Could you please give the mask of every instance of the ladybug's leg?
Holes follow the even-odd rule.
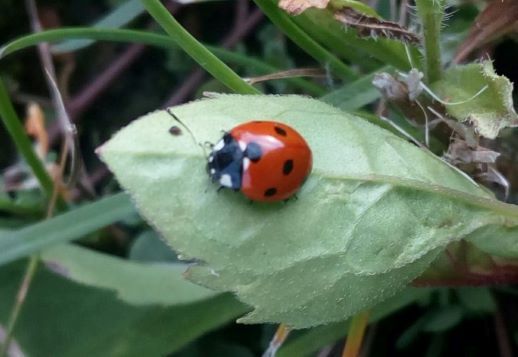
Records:
[[[283,200],[284,203],[288,203],[289,201],[294,200],[294,201],[298,200],[298,196],[295,194],[293,195],[292,196],[288,198]]]
[[[213,142],[206,141],[202,143],[199,143],[199,145],[203,148],[207,148],[212,150],[215,144],[211,143]]]

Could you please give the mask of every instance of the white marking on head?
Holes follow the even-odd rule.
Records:
[[[232,183],[231,176],[227,174],[223,174],[220,178],[219,182],[222,186],[231,188],[232,187]]]
[[[224,144],[225,144],[223,139],[222,139],[216,143],[213,148],[213,151],[217,151],[221,150],[224,146]]]
[[[245,157],[243,160],[243,171],[247,171],[248,167],[249,167],[251,162],[250,159]]]
[[[238,144],[241,150],[244,152],[246,149],[247,144],[246,143],[242,141],[238,141]]]
[[[210,174],[213,175],[216,173],[216,170],[213,168],[210,169]]]

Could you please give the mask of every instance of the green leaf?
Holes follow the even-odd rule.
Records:
[[[142,215],[157,229],[172,247],[186,258],[195,258],[204,263],[189,271],[192,280],[217,290],[234,291],[241,300],[257,308],[244,322],[283,322],[295,327],[305,327],[344,319],[393,295],[423,271],[443,247],[488,224],[507,224],[510,228],[518,223],[517,208],[495,201],[488,192],[433,155],[414,146],[385,130],[316,100],[295,96],[255,96],[221,95],[216,98],[199,101],[175,108],[174,112],[192,130],[195,140],[187,134],[172,137],[168,129],[178,123],[164,111],[154,112],[132,123],[98,150],[122,185],[132,194]],[[228,191],[217,193],[216,187],[209,186],[204,154],[197,142],[217,142],[222,131],[248,120],[272,118],[287,123],[303,134],[313,151],[314,165],[312,173],[294,202],[271,204],[250,203],[241,195]]]
[[[113,290],[117,291],[117,297],[130,304],[137,305],[155,304],[164,305],[170,305],[190,303],[205,299],[214,296],[215,292],[189,282],[182,278],[182,273],[186,270],[187,264],[171,263],[139,263],[95,252],[88,249],[72,245],[60,245],[41,252],[41,258],[49,268],[74,281],[91,286]]]
[[[460,306],[454,305],[446,306],[439,309],[433,310],[429,312],[426,321],[422,326],[422,330],[426,332],[442,332],[450,329],[457,325],[462,319],[462,310]]]
[[[66,212],[51,219],[45,220],[12,232],[8,234],[0,235],[0,265],[2,265],[33,253],[53,245],[80,238],[88,234],[126,217],[135,212],[127,194],[117,194]]]
[[[320,100],[335,106],[346,111],[354,111],[380,98],[382,93],[372,85],[372,81],[376,73],[388,70],[388,67],[384,67],[373,73],[366,75],[331,92],[321,97]]]
[[[144,12],[144,8],[142,5],[140,0],[128,0],[117,7],[107,15],[91,26],[94,28],[105,29],[118,28],[126,25]],[[94,43],[94,40],[81,39],[79,40],[68,40],[51,48],[53,53],[64,53],[78,50],[88,46]]]
[[[337,8],[346,7],[350,7],[366,15],[377,17],[379,17],[379,16],[375,10],[362,2],[355,0],[331,0],[332,5]]]
[[[327,50],[319,44],[303,30],[297,26],[287,14],[285,14],[283,10],[279,9],[277,3],[272,0],[254,0],[257,5],[281,31],[285,33],[294,43],[323,65],[326,65],[338,75],[344,78],[355,78],[356,74],[351,68],[342,62],[332,53]]]
[[[155,46],[170,50],[178,49],[178,45],[174,39],[168,36],[143,31],[127,29],[103,29],[83,27],[75,27],[71,28],[62,28],[51,30],[43,31],[18,38],[9,42],[0,48],[0,60],[18,51],[42,42],[58,42],[65,39],[93,39],[101,41],[114,41],[128,43],[142,43],[151,46]],[[203,45],[223,61],[244,66],[253,73],[265,74],[281,70],[282,69],[270,65],[260,59],[216,46]],[[285,80],[304,89],[309,94],[316,96],[322,95],[324,91],[322,87],[310,81],[300,78],[286,78]]]
[[[490,224],[475,231],[466,238],[476,246],[476,247],[485,252],[490,254],[506,258],[518,258],[518,242],[516,229],[512,226],[494,224]]]
[[[497,304],[494,297],[489,288],[485,288],[479,287],[476,288],[472,287],[456,288],[455,291],[457,296],[464,307],[469,311],[475,313],[494,313],[497,309]]]
[[[329,324],[317,327],[307,330],[295,331],[283,345],[276,355],[279,357],[291,357],[312,356],[322,348],[331,344],[346,335],[349,321]],[[409,305],[414,304],[418,300],[429,295],[434,290],[429,288],[407,288],[402,292],[378,305],[372,310],[371,315],[370,322],[375,322],[385,318]]]
[[[403,44],[394,40],[384,39],[362,38],[357,35],[355,29],[344,29],[343,25],[335,19],[332,11],[328,10],[309,9],[300,15],[293,17],[293,21],[323,46],[361,66],[367,63],[371,62],[371,57],[401,70],[409,70],[410,66]],[[414,46],[408,46],[412,54],[415,50]]]
[[[145,306],[133,306],[120,301],[113,292],[78,284],[50,272],[46,269],[39,269],[30,288],[30,292],[19,317],[14,336],[25,356],[136,356],[163,356],[172,354],[204,333],[228,323],[248,309],[227,294],[189,304],[170,306],[149,305]],[[24,265],[20,262],[0,268],[0,323],[5,324],[23,274]]]
[[[158,236],[154,231],[148,230],[137,236],[131,247],[129,254],[129,258],[132,260],[144,262],[155,262],[159,261],[168,262],[175,262],[178,260],[173,250],[162,240]]]
[[[518,117],[513,106],[512,92],[513,88],[512,83],[505,77],[496,74],[490,61],[453,67],[446,71],[442,79],[433,84],[433,88],[439,96],[449,102],[466,102],[462,104],[453,105],[446,105],[447,113],[462,122],[469,122],[474,125],[479,134],[490,139],[494,139],[502,128],[518,125]],[[470,99],[486,86],[485,90],[474,98]]]

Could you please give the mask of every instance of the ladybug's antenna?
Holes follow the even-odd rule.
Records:
[[[198,142],[194,134],[187,125],[182,122],[171,110],[172,109],[168,108],[166,110],[169,115],[178,122],[181,126],[185,128],[190,135],[196,145],[200,146],[202,150],[204,156],[207,157],[207,154],[203,145]]]

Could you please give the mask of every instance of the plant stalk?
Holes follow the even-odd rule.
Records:
[[[433,83],[442,78],[441,52],[440,43],[440,34],[441,26],[444,14],[444,0],[416,0],[417,10],[421,23],[423,31],[422,32],[424,44],[425,66],[425,81],[429,84]]]
[[[25,132],[23,125],[21,123],[9,98],[7,90],[0,76],[0,116],[2,121],[13,140],[19,153],[20,153],[27,163],[38,181],[47,197],[51,197],[53,190],[53,182],[46,170],[42,162],[37,156],[32,147],[31,141]]]
[[[199,42],[187,31],[181,26],[165,7],[161,4],[159,0],[141,0],[143,5],[149,13],[157,22],[178,44],[181,48],[201,66],[215,78],[236,93],[243,94],[261,94],[261,92],[247,83],[211,52]]]
[[[11,311],[7,325],[6,330],[5,338],[0,351],[0,357],[6,357],[12,340],[15,325],[21,310],[26,298],[28,290],[37,270],[39,259],[38,255],[33,255],[30,259],[28,264],[21,284],[17,294],[15,303]]]
[[[348,332],[345,346],[341,357],[355,357],[359,356],[362,345],[363,340],[368,323],[370,311],[362,311],[354,316],[351,321]]]
[[[334,55],[319,44],[304,31],[299,27],[271,0],[253,0],[256,4],[265,14],[282,32],[307,53],[324,66],[328,66],[333,72],[341,77],[348,79],[353,79],[357,78],[357,74],[353,70]]]

